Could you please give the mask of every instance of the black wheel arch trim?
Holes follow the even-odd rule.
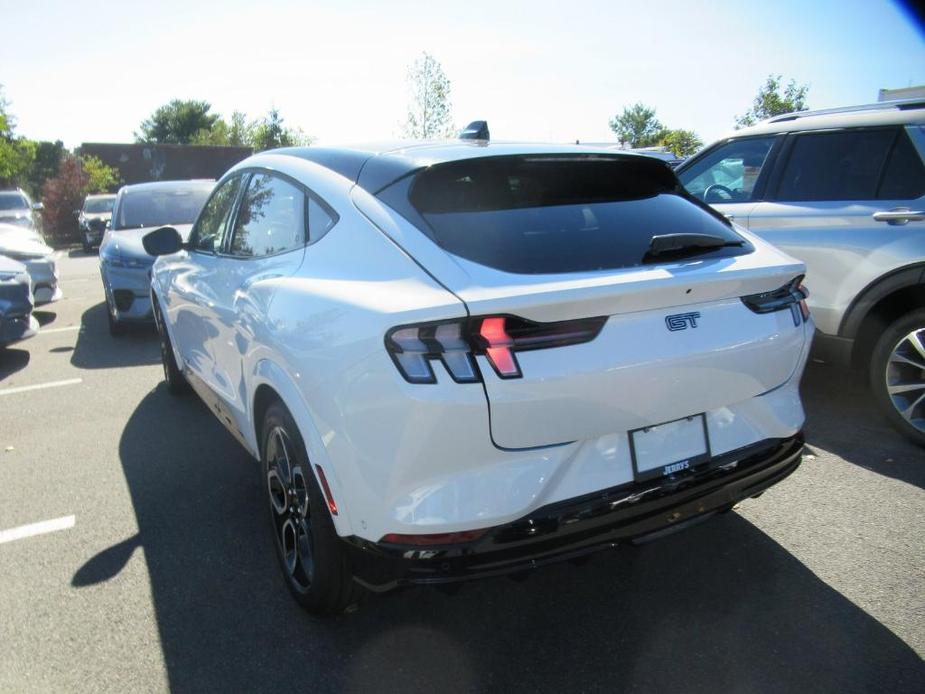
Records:
[[[872,309],[883,299],[897,291],[918,285],[925,285],[925,262],[918,262],[896,269],[876,279],[866,286],[855,298],[850,305],[841,322],[837,336],[852,339],[858,336],[862,325]]]

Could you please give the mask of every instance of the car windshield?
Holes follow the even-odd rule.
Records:
[[[100,213],[111,212],[113,207],[115,196],[102,198],[89,198],[84,202],[83,211],[89,213]]]
[[[120,202],[116,220],[112,227],[114,230],[121,229],[173,225],[192,224],[204,205],[212,189],[212,185],[180,188],[164,188],[130,191],[124,193]]]
[[[5,193],[0,193],[0,210],[23,210],[29,208],[28,202],[22,194],[15,192],[9,192]]]

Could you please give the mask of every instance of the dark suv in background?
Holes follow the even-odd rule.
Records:
[[[89,195],[85,198],[82,208],[76,212],[77,216],[83,250],[88,253],[95,247],[99,247],[106,229],[111,219],[113,207],[116,198],[116,194],[101,194],[99,195]]]

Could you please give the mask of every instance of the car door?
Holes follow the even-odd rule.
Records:
[[[922,214],[925,190],[925,171],[921,155],[906,128],[895,126],[800,132],[789,136],[767,190],[767,199],[753,207],[747,220],[749,229],[806,263],[809,301],[818,329],[827,334],[837,334],[845,311],[862,290],[884,274],[910,263],[919,253],[910,252],[909,244],[925,225]]]
[[[308,197],[303,187],[294,180],[275,172],[257,170],[249,173],[237,209],[230,222],[209,285],[212,292],[210,311],[215,336],[209,343],[210,359],[214,365],[209,384],[218,396],[217,414],[232,431],[239,433],[247,421],[246,415],[245,356],[259,346],[265,333],[268,309],[279,281],[293,274],[301,265],[308,236]]]
[[[192,376],[191,381],[195,387],[201,382],[214,387],[216,369],[213,356],[215,349],[213,343],[218,334],[212,312],[217,296],[215,286],[220,258],[217,254],[245,178],[241,173],[220,183],[207,201],[191,232],[188,249],[177,254],[165,269],[167,277],[165,303],[173,341],[180,354],[183,368]]]
[[[769,170],[777,149],[776,145],[781,138],[775,135],[731,139],[714,146],[680,167],[677,172],[678,177],[687,190],[696,197],[712,206],[730,219],[744,224],[764,188],[765,172]]]

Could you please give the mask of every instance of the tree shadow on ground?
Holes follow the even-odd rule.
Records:
[[[122,435],[119,452],[140,532],[91,558],[74,576],[74,585],[94,585],[118,573],[138,546],[144,549],[167,672],[172,691],[278,691],[307,688],[324,691],[554,691],[813,692],[921,691],[925,668],[916,653],[881,624],[829,586],[762,531],[733,512],[656,543],[601,554],[584,567],[557,565],[537,572],[524,584],[502,579],[469,584],[452,597],[430,589],[413,589],[369,600],[354,614],[327,620],[314,619],[299,610],[286,591],[275,560],[259,468],[196,398],[171,399],[161,384],[137,406]]]
[[[115,338],[109,334],[106,302],[101,302],[88,309],[83,313],[77,341],[71,360],[73,366],[84,369],[102,369],[157,364],[160,360],[160,355],[156,330],[153,323],[127,324],[126,334]]]
[[[877,408],[866,381],[866,374],[823,364],[810,363],[800,388],[807,416],[805,431],[807,442],[811,448],[820,448],[833,453],[849,462],[875,472],[925,489],[925,450],[903,437],[890,425]]]

